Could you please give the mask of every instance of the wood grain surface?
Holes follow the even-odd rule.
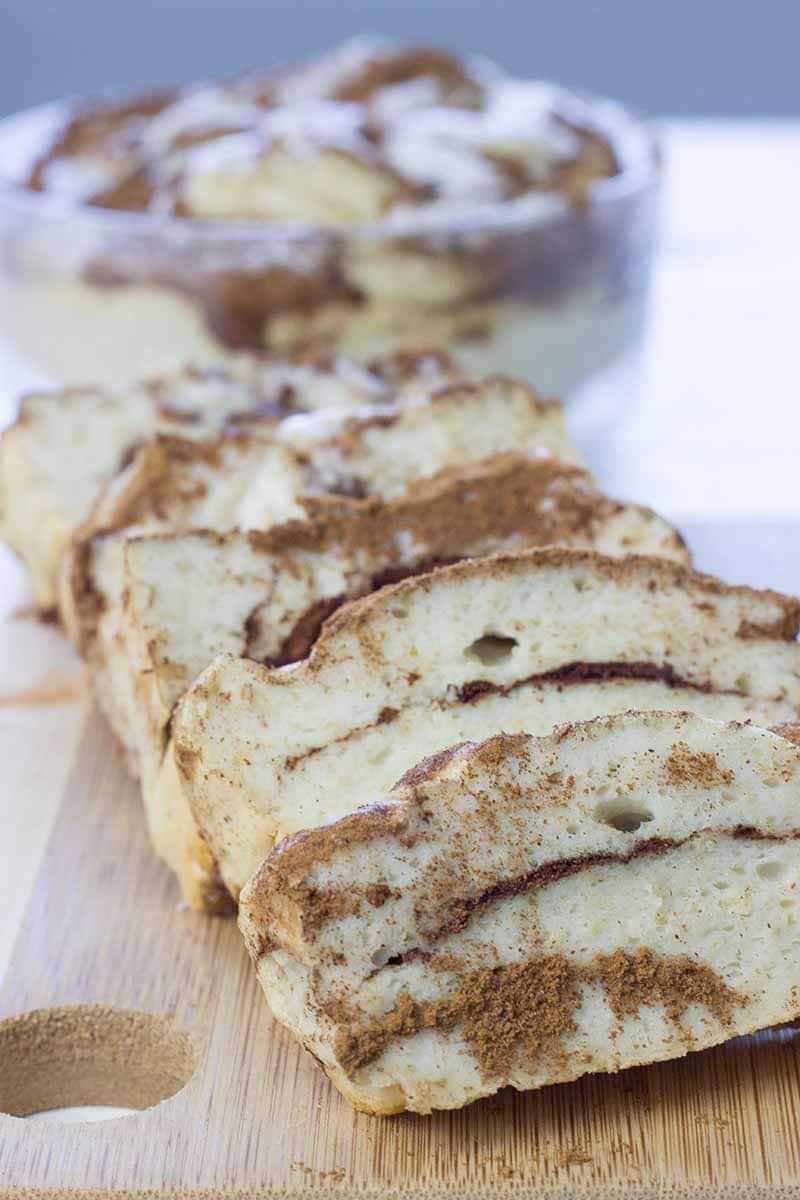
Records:
[[[187,1086],[170,1099],[137,1115],[91,1125],[39,1124],[0,1114],[0,1195],[294,1196],[449,1195],[483,1197],[513,1195],[710,1195],[800,1194],[800,1032],[786,1027],[675,1062],[521,1095],[509,1090],[457,1113],[380,1119],[353,1113],[308,1058],[270,1018],[233,922],[208,919],[179,907],[176,883],[149,851],[136,788],[125,775],[103,721],[80,695],[72,696],[76,665],[65,664],[70,686],[59,704],[46,686],[51,643],[44,641],[38,667],[44,673],[32,695],[45,694],[45,703],[31,702],[31,680],[24,680],[26,703],[3,702],[0,712],[6,756],[4,812],[56,813],[44,855],[40,860],[0,995],[0,1018],[52,1006],[87,1004],[158,1014],[192,1036],[198,1049],[198,1064]],[[741,529],[720,541],[706,529],[702,535],[721,561],[747,548]],[[3,837],[5,875],[15,848]],[[0,643],[13,658],[14,637]],[[0,1094],[4,1068],[0,1036]],[[763,531],[750,538],[764,545]]]
[[[126,778],[102,720],[93,712],[87,719],[0,1001],[0,1017],[51,1005],[94,1003],[167,1015],[198,1039],[201,1059],[193,1079],[179,1095],[140,1115],[89,1126],[31,1124],[13,1117],[0,1117],[0,1181],[15,1196],[22,1188],[132,1193],[185,1194],[195,1190],[249,1194],[385,1194],[392,1191],[489,1195],[550,1190],[719,1190],[731,1185],[783,1187],[800,1179],[800,1043],[793,1030],[775,1031],[677,1062],[523,1095],[507,1092],[455,1114],[382,1120],[353,1114],[304,1053],[269,1018],[233,922],[212,921],[177,907],[174,882],[149,852],[135,788]]]

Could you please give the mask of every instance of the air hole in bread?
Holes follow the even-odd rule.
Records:
[[[371,961],[375,967],[395,966],[401,964],[402,960],[402,955],[394,953],[390,950],[382,947],[375,951],[371,957]]]
[[[653,820],[653,814],[642,805],[625,799],[618,799],[599,806],[595,814],[597,820],[621,832],[635,832],[643,825]]]
[[[408,616],[408,610],[399,606],[395,606],[391,610],[392,615],[397,619],[406,619]]]
[[[757,875],[763,879],[775,881],[783,878],[786,873],[787,868],[785,863],[779,860],[769,860],[758,865],[756,869]]]
[[[517,639],[492,632],[488,632],[468,646],[464,656],[476,658],[483,666],[491,666],[496,665],[508,659],[518,644]]]

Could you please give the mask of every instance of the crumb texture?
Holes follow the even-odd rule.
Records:
[[[228,888],[236,896],[280,837],[336,820],[385,792],[409,770],[406,782],[423,785],[428,774],[447,770],[456,745],[484,740],[499,731],[544,734],[563,723],[631,709],[689,710],[710,718],[748,721],[770,728],[796,721],[800,704],[800,651],[786,624],[796,622],[797,603],[777,594],[730,587],[677,563],[633,555],[616,557],[567,547],[538,549],[465,561],[397,584],[338,609],[326,621],[309,657],[287,672],[228,657],[217,658],[179,703],[171,725],[184,788]],[[725,780],[726,763],[678,742],[662,765],[665,784],[708,786]],[[739,636],[743,618],[763,629],[759,639]],[[627,820],[608,795],[609,819]]]
[[[463,745],[399,784],[380,803],[278,845],[241,895],[239,921],[272,1010],[313,1052],[333,1081],[360,1106],[381,1111],[381,1095],[416,1112],[459,1106],[508,1084],[524,1089],[681,1055],[798,1016],[796,970],[800,949],[794,916],[800,887],[800,825],[797,818],[800,754],[794,742],[752,725],[714,721],[690,713],[630,712],[563,726],[545,737],[505,734]]]

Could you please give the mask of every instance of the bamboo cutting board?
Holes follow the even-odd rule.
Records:
[[[382,1119],[353,1114],[308,1058],[269,1017],[233,921],[210,920],[179,907],[176,884],[149,851],[135,786],[126,777],[102,720],[81,693],[78,674],[54,634],[15,613],[0,628],[3,663],[0,721],[3,791],[0,813],[0,907],[17,934],[0,996],[0,1108],[9,1111],[90,1102],[138,1107],[171,1097],[135,1115],[91,1125],[44,1124],[0,1114],[0,1196],[318,1196],[437,1195],[489,1197],[553,1194],[597,1196],[800,1194],[800,1029],[784,1028],[671,1063],[521,1095],[509,1091],[453,1114]],[[715,550],[700,563],[724,571],[719,546],[727,533],[703,529],[694,540]],[[792,580],[766,576],[754,556],[755,567],[727,575],[790,587]],[[743,532],[728,530],[725,545],[741,562]],[[754,555],[771,544],[762,531],[748,534]],[[38,862],[37,839],[52,820],[47,848]],[[796,529],[785,529],[786,562],[796,541]]]

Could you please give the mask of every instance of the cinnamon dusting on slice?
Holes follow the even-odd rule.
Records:
[[[619,1021],[644,1007],[662,1005],[668,1020],[677,1023],[692,1004],[702,1004],[722,1025],[730,1024],[732,1008],[746,1001],[710,967],[684,956],[666,957],[642,947],[631,954],[620,950],[609,956],[597,956],[588,968],[577,967],[564,956],[554,955],[466,974],[449,997],[421,1004],[404,991],[389,1014],[360,1028],[346,1023],[337,1030],[333,1050],[346,1073],[350,1075],[380,1055],[394,1038],[413,1035],[425,1029],[447,1031],[458,1027],[477,1062],[483,1079],[506,1078],[517,1064],[531,1068],[542,1056],[557,1054],[564,1035],[574,1029],[574,1016],[581,1002],[581,984],[600,984],[614,1015]],[[324,1009],[333,1021],[348,1013],[349,1006],[339,1005]]]
[[[529,549],[556,542],[581,544],[592,541],[595,529],[619,512],[622,506],[595,491],[585,470],[553,460],[533,460],[509,451],[464,468],[448,468],[415,486],[409,493],[387,503],[378,497],[333,499],[330,493],[303,499],[308,516],[264,532],[250,532],[247,538],[254,551],[284,559],[288,567],[299,552],[323,553],[334,547],[345,559],[364,557],[381,567],[344,594],[316,599],[298,618],[275,652],[263,661],[273,667],[306,658],[319,635],[324,622],[344,604],[386,586],[447,566],[468,555],[487,553],[514,538],[521,548]],[[478,681],[462,688],[462,698],[471,699],[489,688]],[[254,656],[253,647],[260,629],[245,627],[246,656]],[[404,537],[417,551],[402,549]]]
[[[667,1019],[677,1023],[692,1004],[702,1004],[722,1025],[730,1024],[732,1008],[746,1001],[710,967],[684,956],[666,957],[642,947],[631,954],[620,950],[609,956],[597,956],[588,968],[577,967],[564,956],[552,955],[466,974],[447,998],[421,1003],[404,991],[389,1014],[360,1027],[346,1022],[336,1032],[333,1052],[349,1076],[379,1056],[394,1038],[414,1035],[425,1029],[448,1031],[458,1028],[478,1063],[483,1079],[506,1078],[517,1064],[531,1068],[543,1056],[557,1054],[564,1035],[574,1029],[574,1016],[581,1002],[581,984],[601,985],[613,1014],[619,1021],[644,1007],[663,1005]],[[328,1016],[335,1020],[351,1013],[350,1005],[323,1006]]]
[[[730,769],[721,767],[711,752],[693,752],[685,742],[678,742],[673,746],[672,751],[665,763],[665,771],[670,784],[680,786],[691,785],[700,788],[710,788],[732,785],[735,776]]]
[[[609,956],[599,956],[594,960],[591,977],[601,983],[612,1011],[618,1020],[636,1013],[643,1004],[663,1003],[668,1019],[676,1023],[692,1004],[702,1005],[723,1025],[730,1024],[732,1007],[744,1003],[743,997],[727,985],[711,967],[694,961],[685,956],[673,957],[660,956],[645,948],[640,948],[632,955],[619,950]]]
[[[800,723],[786,723],[773,727],[771,731],[796,745],[800,746]]]

